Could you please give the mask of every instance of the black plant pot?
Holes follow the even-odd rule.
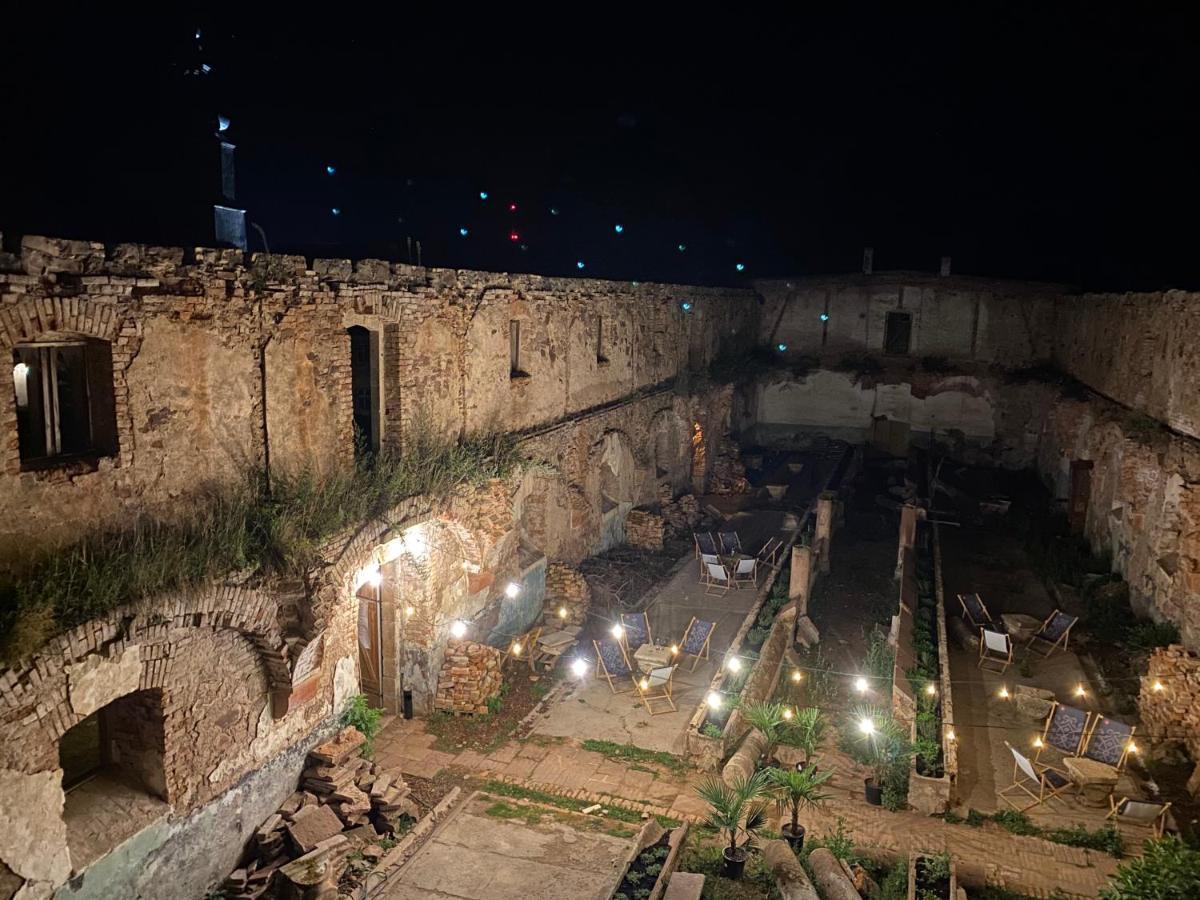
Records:
[[[805,826],[798,824],[794,833],[790,823],[785,823],[781,829],[782,836],[787,841],[794,853],[799,853],[802,849],[806,832]]]
[[[881,806],[882,802],[883,789],[881,785],[874,783],[871,778],[864,779],[866,800],[870,805]]]
[[[733,851],[728,847],[723,850],[723,863],[722,874],[726,877],[732,879],[742,879],[748,854],[746,850],[740,847]]]

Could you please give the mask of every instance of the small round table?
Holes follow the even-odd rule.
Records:
[[[1068,757],[1063,760],[1065,768],[1078,788],[1081,803],[1086,806],[1099,808],[1107,806],[1109,798],[1116,786],[1119,777],[1116,769],[1106,764],[1084,757]]]

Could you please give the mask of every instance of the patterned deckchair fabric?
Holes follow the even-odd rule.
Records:
[[[698,554],[718,555],[719,550],[712,534],[707,532],[694,533],[694,536]]]
[[[1129,751],[1129,747],[1136,729],[1124,723],[1103,717],[1099,717],[1092,727],[1082,756],[1112,766],[1119,771],[1124,765]]]
[[[1060,610],[1056,609],[1033,635],[1027,645],[1028,649],[1034,650],[1044,656],[1049,656],[1057,648],[1066,649],[1071,629],[1078,620],[1078,617],[1068,615]],[[1042,650],[1037,646],[1039,642],[1046,647]]]
[[[715,622],[700,620],[693,617],[678,646],[680,655],[689,655],[694,657],[691,669],[694,672],[699,660],[709,658],[709,648],[712,635],[715,628]]]
[[[633,670],[621,644],[614,640],[607,639],[593,642],[597,655],[597,672],[608,680],[611,689],[615,694],[634,689],[632,678]],[[613,679],[626,678],[630,679],[629,686],[619,691]]]
[[[1063,705],[1055,701],[1046,722],[1042,739],[1044,744],[1055,748],[1068,756],[1076,756],[1084,742],[1091,719],[1091,713],[1072,707]]]
[[[619,618],[623,629],[623,641],[627,651],[632,651],[645,644],[652,642],[651,632],[647,614],[644,611],[640,613],[622,613]]]
[[[720,543],[724,553],[728,555],[741,552],[741,544],[740,539],[736,531],[731,531],[727,532],[720,532],[718,535]]]
[[[959,594],[958,598],[963,610],[963,618],[973,627],[979,627],[992,624],[993,620],[982,599],[978,593]]]

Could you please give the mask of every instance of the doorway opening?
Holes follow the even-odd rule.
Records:
[[[355,454],[360,457],[378,452],[380,444],[380,417],[379,338],[378,333],[362,326],[355,325],[347,329],[350,339],[350,346],[352,409],[355,437]]]

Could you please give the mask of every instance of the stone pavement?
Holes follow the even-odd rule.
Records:
[[[814,835],[833,831],[840,816],[857,845],[904,853],[916,850],[949,851],[958,861],[960,876],[970,882],[984,881],[1035,896],[1050,896],[1056,889],[1072,896],[1095,897],[1118,863],[1105,853],[1060,845],[1037,838],[1016,836],[991,823],[979,828],[945,822],[913,812],[894,813],[866,805],[862,795],[862,770],[836,752],[822,754],[821,763],[836,773],[828,786],[833,798],[822,810],[806,812],[804,821]],[[544,791],[697,822],[702,821],[706,808],[695,794],[695,786],[705,775],[692,771],[682,777],[648,763],[628,764],[614,761],[571,742],[526,741],[509,743],[486,755],[467,750],[454,755],[433,749],[434,736],[427,734],[418,720],[393,722],[376,740],[376,759],[385,766],[397,765],[405,773],[429,778],[443,771],[503,780]],[[1122,828],[1131,852],[1136,852],[1148,831]]]

